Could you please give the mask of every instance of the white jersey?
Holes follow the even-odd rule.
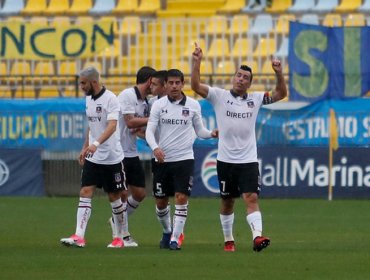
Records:
[[[194,132],[201,138],[211,138],[211,131],[204,128],[201,116],[201,108],[199,102],[191,98],[184,95],[183,99],[176,101],[171,101],[168,96],[164,97],[153,103],[146,131],[146,139],[151,149],[161,148],[165,155],[165,162],[172,162],[190,159],[194,159],[193,144],[195,139]],[[158,128],[160,129],[159,139],[156,140],[155,133]]]
[[[149,117],[149,107],[147,99],[142,99],[139,90],[135,87],[123,90],[118,97],[121,109],[121,115],[131,114],[135,117]],[[129,157],[134,157],[138,156],[137,145],[137,138],[136,134],[132,133],[131,129],[127,127],[122,115],[120,119],[120,127],[121,143],[126,158]]]
[[[109,120],[118,120],[120,113],[120,109],[118,100],[115,94],[105,88],[96,96],[86,96],[86,112],[89,128],[89,144],[91,144],[99,139],[107,127]],[[104,142],[99,146],[91,158],[86,159],[90,161],[99,164],[116,164],[122,161],[124,157],[123,151],[120,143],[119,130],[117,127],[116,131]],[[117,121],[117,126],[119,125]]]
[[[260,93],[249,93],[242,97],[234,95],[228,90],[215,87],[209,87],[208,95],[206,99],[212,104],[215,112],[219,133],[218,154],[217,159],[224,162],[231,163],[242,163],[257,162],[257,148],[255,132],[255,126],[258,113],[263,101],[264,95]]]
[[[149,110],[150,112],[153,105],[153,103],[160,99],[161,97],[160,98],[157,94],[157,96],[151,97],[148,102],[149,104]],[[158,144],[159,138],[159,133],[160,135],[159,127],[158,127],[155,132],[155,139]],[[155,158],[153,152],[152,154],[152,158]]]

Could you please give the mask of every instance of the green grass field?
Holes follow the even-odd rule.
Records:
[[[223,252],[223,242],[218,213],[219,199],[191,198],[189,213],[185,231],[185,240],[181,251],[160,250],[158,244],[161,234],[161,230],[154,213],[154,201],[150,196],[130,219],[130,231],[139,244],[139,248],[107,249],[106,245],[111,241],[111,234],[107,222],[110,212],[110,207],[105,197],[96,197],[93,202],[93,211],[86,235],[87,245],[84,249],[62,247],[59,242],[60,237],[66,237],[74,232],[77,198],[14,198],[0,197],[0,279],[7,279],[158,279],[255,279],[370,279],[370,202],[363,200],[343,200],[330,202],[322,200],[283,200],[261,199],[261,205],[264,222],[264,235],[271,237],[271,246],[259,253],[252,252],[250,230],[245,220],[244,207],[240,199],[236,205],[234,231],[237,249],[234,253]]]

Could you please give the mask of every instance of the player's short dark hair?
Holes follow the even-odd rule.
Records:
[[[166,82],[168,81],[168,77],[180,77],[181,82],[184,82],[184,75],[180,70],[176,69],[169,69],[167,72],[167,76],[165,80]]]
[[[241,65],[240,68],[242,70],[247,71],[251,73],[250,80],[250,82],[252,82],[253,76],[252,70],[251,67],[250,67],[246,65]]]
[[[152,67],[146,66],[142,66],[138,71],[136,77],[136,84],[141,84],[147,82],[152,76],[156,71]]]
[[[168,71],[166,70],[158,70],[160,71],[156,71],[152,76],[152,78],[157,78],[160,82],[162,85],[163,86],[166,80],[167,74]]]

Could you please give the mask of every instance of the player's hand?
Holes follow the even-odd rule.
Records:
[[[89,145],[85,150],[84,153],[84,157],[87,158],[91,158],[95,152],[96,152],[97,148],[94,144]]]
[[[163,151],[159,148],[155,148],[157,149],[154,149],[153,153],[155,157],[159,163],[164,163],[165,155]]]
[[[211,136],[214,138],[218,138],[219,134],[219,130],[217,129],[213,129],[215,130],[212,130]]]
[[[82,149],[79,155],[78,161],[79,161],[80,166],[83,166],[85,162],[85,152],[87,148],[83,148],[85,149]]]
[[[280,60],[272,56],[271,55],[271,59],[272,67],[275,73],[282,73],[282,66]]]
[[[198,46],[197,42],[194,42],[195,48],[193,53],[192,54],[193,60],[196,61],[201,61],[202,57],[203,57],[203,53],[201,48]]]

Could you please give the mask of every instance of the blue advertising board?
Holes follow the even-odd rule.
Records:
[[[22,149],[0,149],[0,195],[15,196],[40,196],[44,195],[44,188],[41,155],[41,150],[28,150],[26,151]]]
[[[261,197],[290,198],[326,198],[328,195],[329,175],[328,158],[328,148],[304,148],[280,146],[259,148],[259,167],[261,175],[262,186]],[[369,153],[366,148],[339,148],[334,154],[334,159],[332,171],[333,198],[370,198],[370,164],[368,159]],[[195,164],[193,196],[218,196],[219,192],[218,187],[216,165],[217,147],[197,147],[195,150]]]

